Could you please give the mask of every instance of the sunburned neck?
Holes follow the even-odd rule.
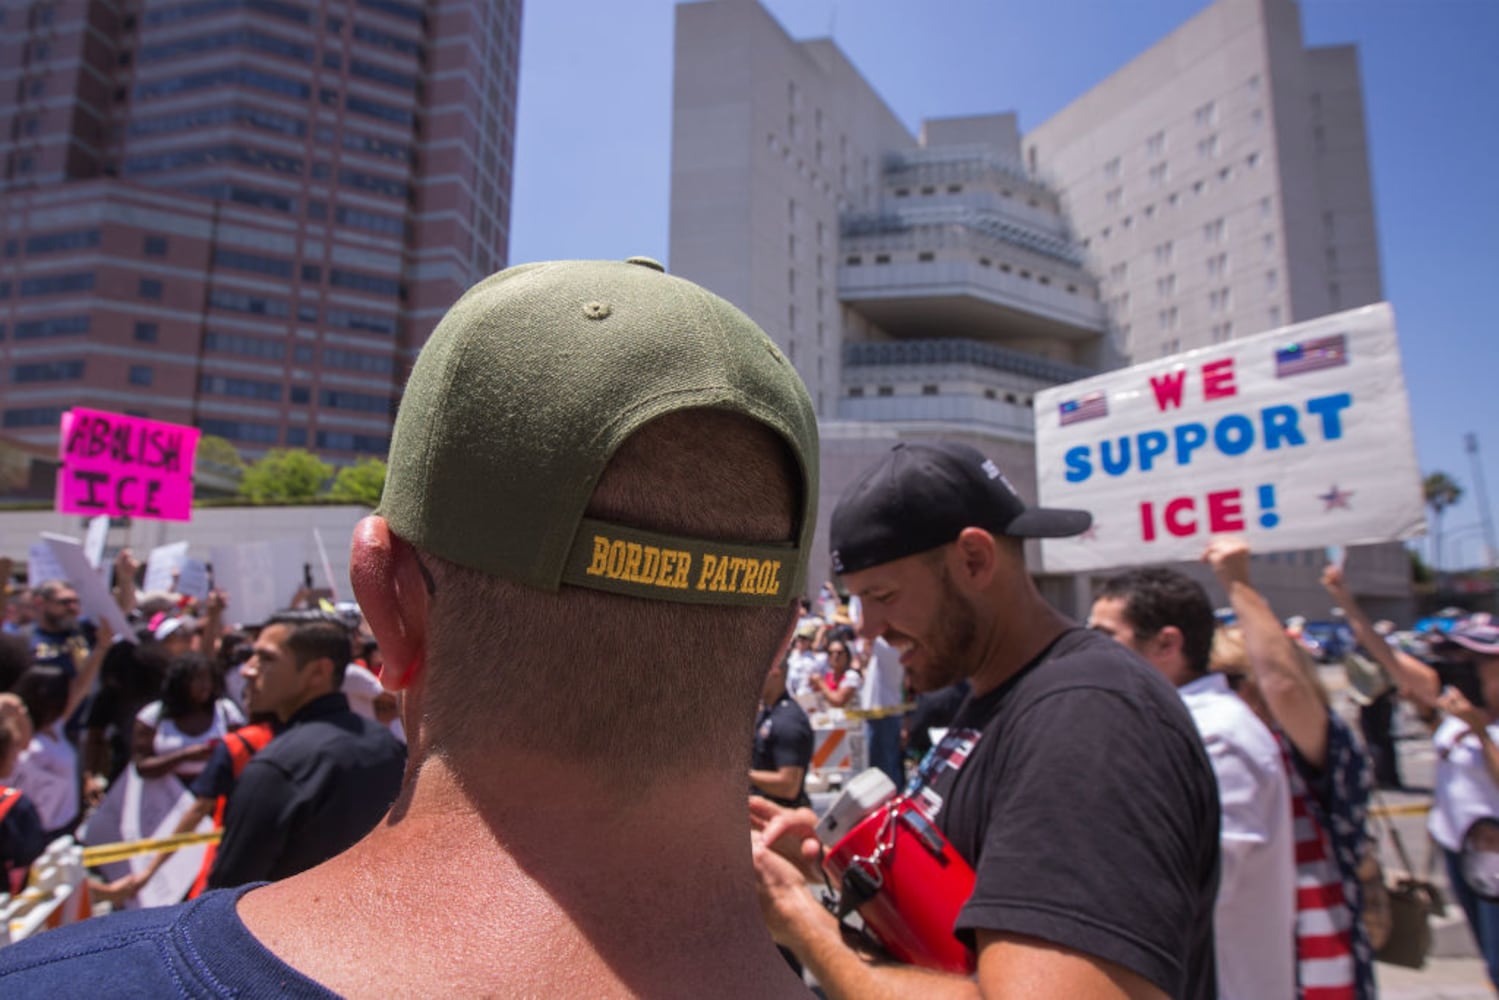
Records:
[[[315,870],[243,896],[238,909],[249,927],[274,953],[313,978],[348,996],[475,994],[516,995],[775,995],[799,990],[761,924],[752,886],[742,774],[682,775],[631,797],[591,779],[564,780],[558,769],[515,760],[472,781],[461,778],[440,759],[429,759],[391,818],[348,853]]]
[[[983,695],[997,689],[1043,652],[1060,635],[1074,624],[1032,591],[1022,598],[1023,607],[1008,607],[991,618],[993,626],[983,644],[981,666],[971,679],[972,694]]]

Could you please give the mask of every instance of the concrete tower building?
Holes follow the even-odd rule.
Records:
[[[830,40],[795,41],[754,0],[716,0],[677,8],[670,254],[673,270],[712,289],[744,308],[781,346],[811,389],[823,436],[821,530],[844,483],[897,438],[965,438],[995,456],[1034,496],[1032,394],[1038,389],[1091,374],[1107,353],[1106,319],[1098,288],[1060,210],[1058,196],[1023,166],[1016,118],[1009,114],[928,121],[913,137]],[[813,574],[827,571],[826,544],[813,547]]]
[[[60,412],[76,404],[192,424],[226,437],[250,457],[276,446],[309,446],[338,461],[384,452],[404,370],[444,310],[469,284],[506,263],[521,0],[0,0],[0,90],[15,97],[0,108],[0,434],[35,446],[55,443]]]
[[[1309,49],[1302,42],[1299,9],[1292,0],[1219,0],[1024,137],[1027,163],[1056,181],[1068,216],[1086,244],[1089,264],[1100,277],[1115,339],[1131,360],[1147,360],[1381,300],[1382,294],[1357,54],[1352,45]]]
[[[1357,59],[1351,47],[1305,48],[1293,0],[1220,0],[1023,138],[1013,113],[926,121],[914,137],[830,39],[793,40],[755,0],[710,0],[677,7],[670,238],[671,268],[739,304],[781,345],[811,388],[823,437],[822,518],[812,573],[826,573],[825,519],[846,481],[897,440],[938,437],[968,441],[995,458],[1025,495],[1034,498],[1033,392],[1108,368],[1260,331],[1381,298]],[[1313,613],[1327,604],[1310,569],[1321,553],[1295,553],[1265,559],[1256,576],[1285,612]],[[1389,545],[1351,554],[1365,600],[1391,611],[1410,588],[1403,553]],[[1089,580],[1042,577],[1043,590],[1065,610],[1086,610]]]

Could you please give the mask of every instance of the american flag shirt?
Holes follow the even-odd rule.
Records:
[[[1346,723],[1328,710],[1327,769],[1320,771],[1306,761],[1277,726],[1274,731],[1286,763],[1292,796],[1297,881],[1296,944],[1298,996],[1303,1000],[1373,1000],[1377,995],[1374,976],[1373,953],[1361,920],[1362,893],[1356,870],[1367,836],[1365,824],[1370,787],[1370,769],[1365,755]]]

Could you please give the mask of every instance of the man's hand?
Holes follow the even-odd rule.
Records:
[[[767,845],[800,870],[805,881],[816,881],[822,878],[820,865],[821,846],[815,836],[816,814],[809,808],[788,809],[759,796],[750,796],[749,801],[750,823],[752,830],[763,837]]]
[[[120,550],[115,559],[114,566],[115,579],[116,585],[124,586],[127,582],[132,588],[135,584],[136,576],[143,564],[136,558],[128,547]]]
[[[1483,709],[1475,706],[1455,687],[1447,687],[1436,701],[1438,706],[1467,725],[1473,734],[1483,738],[1489,721],[1488,713]]]
[[[1321,582],[1323,586],[1333,598],[1341,603],[1341,598],[1346,597],[1348,592],[1343,567],[1335,563],[1329,563],[1324,569],[1321,576]]]
[[[1202,557],[1202,561],[1210,565],[1216,577],[1225,589],[1229,589],[1235,583],[1246,584],[1250,583],[1250,550],[1246,540],[1237,536],[1216,536],[1211,540]]]

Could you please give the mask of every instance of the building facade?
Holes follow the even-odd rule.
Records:
[[[716,291],[746,310],[783,348],[811,389],[823,440],[822,510],[812,574],[826,575],[826,520],[846,481],[898,439],[964,439],[994,457],[1025,495],[1035,498],[1033,392],[1113,367],[1225,340],[1381,298],[1357,58],[1352,48],[1308,49],[1301,42],[1298,10],[1292,0],[1219,0],[1045,123],[1023,136],[1013,113],[930,120],[913,136],[830,39],[793,40],[755,0],[710,0],[677,7],[670,238],[671,269]],[[1259,559],[1258,577],[1284,612],[1317,615],[1327,604],[1314,579],[1322,553],[1285,553]],[[1408,565],[1398,545],[1351,552],[1350,576],[1380,613],[1396,613],[1410,594]],[[1073,614],[1086,610],[1092,579],[1040,576],[1047,597]]]
[[[29,444],[53,444],[62,410],[78,405],[197,425],[254,457],[273,447],[310,447],[338,463],[384,453],[405,370],[443,312],[471,283],[506,264],[521,3],[512,0],[0,0],[0,92],[16,95],[0,111],[0,434]]]

